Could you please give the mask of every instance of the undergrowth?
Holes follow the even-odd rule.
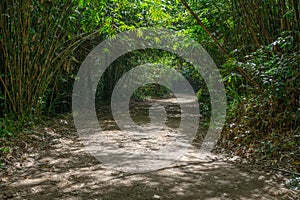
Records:
[[[225,83],[227,87],[227,93],[230,104],[228,110],[228,116],[222,136],[219,142],[221,146],[239,156],[253,160],[261,160],[268,159],[271,165],[276,164],[281,162],[291,166],[294,171],[299,171],[300,145],[300,77],[299,62],[300,54],[297,45],[291,35],[287,34],[280,37],[272,43],[246,56],[242,62],[238,62],[230,58],[224,67],[232,67],[232,73],[225,78]],[[240,73],[233,69],[238,66],[251,75],[251,80],[245,80]]]

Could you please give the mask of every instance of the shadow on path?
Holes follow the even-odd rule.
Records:
[[[39,145],[37,149],[25,152],[14,160],[6,158],[7,162],[1,171],[0,176],[1,183],[0,188],[0,199],[55,199],[107,199],[111,200],[120,199],[128,200],[149,199],[203,199],[207,200],[220,199],[297,199],[299,194],[284,187],[282,183],[277,179],[265,172],[256,170],[248,166],[242,166],[228,160],[221,155],[203,154],[201,158],[192,157],[193,153],[189,154],[191,156],[175,162],[171,165],[155,171],[140,173],[125,173],[111,168],[101,163],[92,156],[84,151],[84,148],[77,134],[72,127],[71,122],[66,120],[61,120],[60,124],[58,123],[51,128],[46,128],[38,134],[34,136],[28,136],[30,141],[38,141]]]

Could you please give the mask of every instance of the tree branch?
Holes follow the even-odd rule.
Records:
[[[219,42],[206,27],[202,22],[195,12],[193,11],[186,1],[187,0],[181,0],[182,3],[195,19],[197,22],[204,30],[214,41],[224,54],[227,54],[227,51],[225,49]]]

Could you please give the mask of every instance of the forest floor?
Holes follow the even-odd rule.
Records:
[[[149,199],[203,199],[207,200],[218,199],[299,199],[300,193],[299,191],[289,189],[285,184],[288,179],[280,172],[271,170],[260,166],[252,165],[241,159],[220,154],[204,153],[198,154],[196,141],[194,148],[190,148],[184,156],[169,165],[152,171],[138,172],[123,172],[99,161],[85,150],[81,140],[74,127],[71,115],[66,115],[54,120],[48,125],[34,129],[31,133],[24,134],[13,141],[11,152],[1,156],[3,165],[0,171],[0,199],[46,199],[96,199],[100,200],[109,199],[113,200],[118,199],[130,200]],[[98,118],[104,134],[114,133],[116,141],[119,141],[120,148],[131,148],[127,144],[132,142],[127,138],[118,138],[122,132],[118,129],[109,112],[109,106],[100,106],[97,111],[102,114]],[[149,102],[135,103],[133,113],[137,123],[149,122],[148,114]],[[175,116],[166,123],[170,127],[178,126],[177,107],[170,100],[164,101],[167,108]],[[154,151],[158,149],[159,142],[150,140],[147,142],[138,140]],[[135,150],[139,151],[143,146],[137,145]],[[163,131],[171,132],[171,128]]]

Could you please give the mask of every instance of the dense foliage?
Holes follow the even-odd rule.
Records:
[[[16,1],[2,0],[0,6],[1,10],[0,27],[0,136],[15,135],[23,126],[32,126],[33,122],[45,116],[70,110],[70,96],[76,71],[87,54],[100,42],[115,35],[120,32],[141,27],[163,27],[173,29],[186,34],[198,41],[210,54],[218,65],[223,76],[228,98],[228,116],[221,140],[220,145],[240,155],[249,157],[256,155],[274,157],[274,163],[283,157],[290,161],[300,157],[300,135],[299,131],[300,111],[300,81],[299,59],[300,27],[299,4],[298,0],[271,0],[265,1],[249,0],[170,0],[109,0],[105,1],[93,0],[20,0]],[[98,86],[97,97],[99,103],[109,99],[114,86],[123,73],[136,66],[147,62],[160,63],[178,70],[190,81],[203,104],[209,114],[209,96],[201,77],[190,64],[167,52],[150,50],[148,51],[136,51],[116,60],[103,76]],[[142,88],[134,94],[134,98],[144,98],[149,95],[162,97],[170,91],[153,84]]]
[[[299,6],[297,1],[266,1],[262,4],[259,4],[255,1],[250,1],[246,6],[244,1],[232,1],[233,17],[235,35],[239,41],[224,65],[225,73],[231,72],[224,78],[227,85],[227,93],[229,97],[229,106],[231,106],[227,123],[224,130],[222,144],[228,149],[242,156],[254,158],[253,156],[259,156],[265,158],[271,158],[272,165],[282,160],[286,163],[292,163],[300,157],[300,131],[299,126],[300,102],[299,77],[300,79],[299,60],[300,56],[299,49],[300,38],[299,31]]]
[[[83,38],[72,37],[72,25],[69,16],[73,14],[76,4],[70,0],[63,1],[64,3],[56,1],[32,1],[28,0],[20,1],[10,1],[1,1],[1,13],[0,26],[1,66],[0,70],[1,96],[1,109],[0,113],[1,119],[1,135],[12,134],[11,128],[16,129],[21,126],[31,122],[36,118],[40,117],[42,113],[53,111],[60,95],[58,86],[64,77],[64,73],[71,70],[72,54],[73,50],[78,46]]]

